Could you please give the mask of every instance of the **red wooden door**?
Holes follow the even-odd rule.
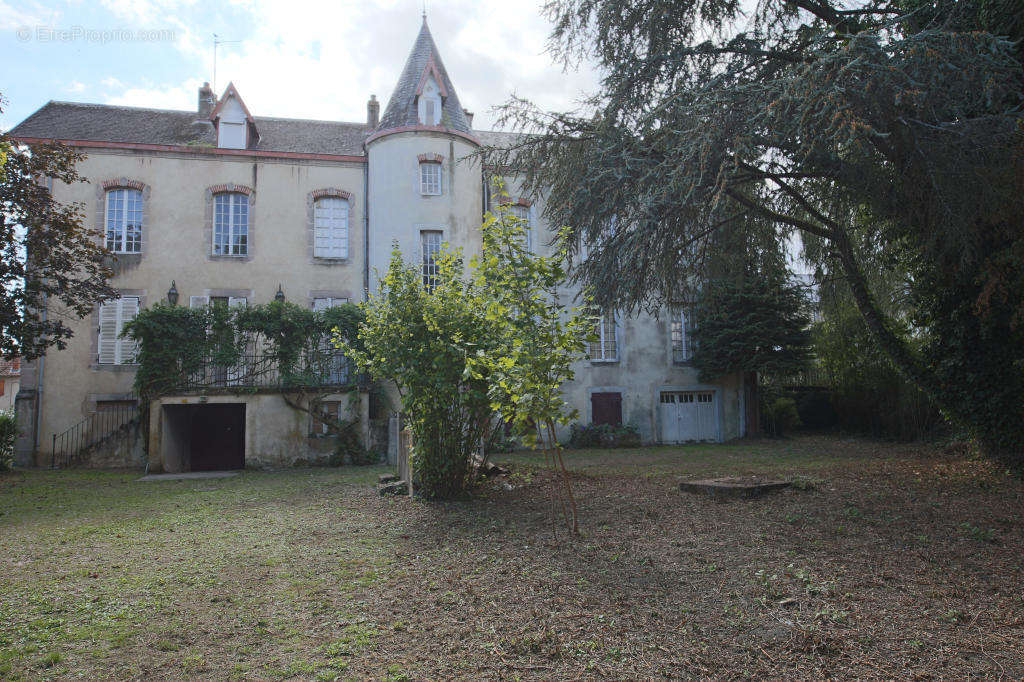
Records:
[[[605,424],[616,426],[622,425],[622,402],[621,393],[615,392],[601,392],[591,394],[592,408],[592,423],[596,425]]]

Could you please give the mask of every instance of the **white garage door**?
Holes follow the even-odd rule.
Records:
[[[660,393],[660,409],[661,443],[674,443],[690,441],[717,441],[718,435],[714,391],[675,391]]]

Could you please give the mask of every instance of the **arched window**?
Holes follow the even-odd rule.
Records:
[[[225,192],[214,195],[213,256],[244,256],[248,254],[249,214],[249,198],[246,194],[237,192]]]
[[[325,196],[316,200],[314,204],[314,258],[343,259],[348,258],[349,224],[350,202],[343,197]]]
[[[143,193],[137,189],[117,188],[106,191],[106,249],[116,253],[140,253],[142,245],[143,213]]]

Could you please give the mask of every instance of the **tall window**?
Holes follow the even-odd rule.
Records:
[[[249,197],[242,193],[221,193],[214,196],[214,217],[213,254],[228,256],[245,256],[248,252],[249,211]]]
[[[595,331],[597,338],[590,343],[590,361],[604,362],[617,361],[617,352],[616,325],[614,312],[607,312],[597,320]]]
[[[133,189],[113,189],[106,192],[106,249],[116,253],[141,253],[143,209],[143,197],[141,191]]]
[[[332,339],[328,338],[323,340],[318,352],[320,363],[321,380],[328,385],[343,385],[348,383],[349,377],[349,360],[334,344]],[[315,297],[313,301],[313,311],[322,311],[348,303],[348,298],[332,297]]]
[[[98,352],[98,364],[113,365],[134,364],[137,353],[137,345],[133,340],[120,337],[125,325],[136,317],[139,311],[139,297],[123,297],[101,303],[99,309]]]
[[[343,259],[348,257],[349,222],[349,202],[345,199],[338,197],[324,197],[317,200],[314,205],[314,256],[320,258]]]
[[[438,195],[442,194],[442,164],[434,161],[425,161],[419,163],[420,171],[420,176],[421,194],[426,195]]]
[[[520,205],[515,205],[511,207],[512,214],[522,222],[518,225],[524,232],[524,246],[527,251],[533,251],[532,236],[532,227],[530,223],[530,211],[529,207]]]
[[[674,363],[688,363],[692,358],[694,346],[693,333],[695,329],[693,308],[690,306],[674,310],[671,320],[671,334],[672,358]]]
[[[424,287],[431,291],[435,285],[437,280],[438,270],[437,262],[440,255],[442,240],[442,232],[433,230],[424,230],[420,232],[421,240],[422,264],[422,274]]]

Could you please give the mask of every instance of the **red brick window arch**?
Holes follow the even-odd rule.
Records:
[[[443,165],[444,157],[439,154],[421,154],[418,156],[419,168],[419,176],[420,194],[426,196],[435,196],[443,194],[444,186],[444,180]]]

